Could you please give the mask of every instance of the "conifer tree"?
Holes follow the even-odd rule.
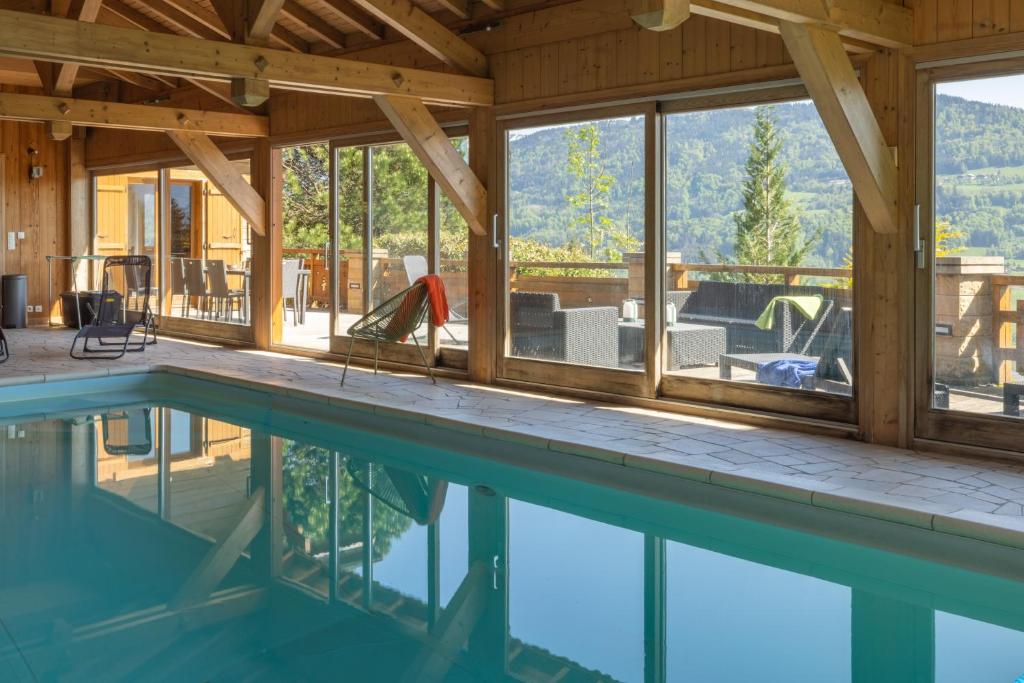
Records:
[[[745,169],[748,176],[743,185],[743,209],[735,215],[734,254],[732,258],[717,254],[719,262],[758,265],[798,266],[803,262],[810,248],[822,234],[819,229],[811,239],[804,240],[797,212],[786,197],[786,167],[780,158],[783,141],[767,108],[759,107],[756,111],[753,127],[753,139]],[[778,281],[779,277],[774,275],[745,274],[742,279],[749,282],[767,282]]]

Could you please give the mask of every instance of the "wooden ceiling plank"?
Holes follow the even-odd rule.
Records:
[[[221,32],[210,28],[202,22],[198,21],[191,16],[165,0],[146,0],[146,5],[166,23],[174,27],[183,33],[195,37],[210,40],[216,40],[230,37]]]
[[[349,0],[322,0],[328,7],[342,17],[358,31],[375,40],[382,40],[385,36],[385,30],[384,25],[356,6]]]
[[[817,109],[849,176],[858,199],[875,231],[881,233],[894,233],[897,229],[897,194],[898,176],[895,162],[855,70],[836,31],[818,26],[782,21],[780,28],[788,51]]]
[[[222,19],[217,13],[206,9],[191,0],[165,0],[175,7],[181,12],[200,24],[206,27],[210,30],[226,38],[231,39],[231,33]]]
[[[219,136],[238,137],[266,137],[269,133],[269,124],[266,117],[243,114],[216,112],[171,107],[78,99],[74,98],[8,93],[0,93],[0,118],[22,120],[57,121],[72,125],[108,128],[156,131],[179,130]]]
[[[422,101],[417,98],[393,96],[378,96],[373,98],[385,115],[426,168],[432,177],[475,233],[479,235],[486,235],[487,191],[467,163],[461,156]]]
[[[309,52],[310,45],[302,38],[283,26],[278,25],[273,27],[270,37],[269,42],[282,48],[301,53]]]
[[[275,88],[361,97],[380,95],[400,95],[423,98],[428,103],[461,106],[487,106],[493,103],[493,81],[483,78],[306,54],[296,54],[266,48],[205,40],[88,23],[0,9],[0,54],[22,58],[79,63],[85,65],[208,80],[229,80],[233,78],[263,78]]]
[[[506,10],[506,5],[505,0],[482,0],[483,4],[495,11],[502,12]]]
[[[330,45],[335,48],[343,48],[346,42],[345,34],[324,19],[294,0],[286,0],[283,9],[283,13],[302,25],[321,41]]]
[[[410,0],[353,0],[355,4],[379,20],[387,24],[443,62],[466,73],[479,76],[487,75],[487,58],[478,50],[421,9]]]
[[[210,181],[239,212],[250,225],[255,233],[261,236],[265,235],[266,215],[265,200],[250,184],[233,164],[206,134],[190,131],[168,130],[167,134],[185,154],[207,177]]]
[[[632,15],[632,19],[643,28],[654,31],[668,31],[676,28],[690,17],[690,0],[652,0],[644,4],[647,5],[642,12]]]
[[[221,101],[231,106],[237,111],[252,114],[249,110],[238,104],[232,98],[230,84],[226,83],[187,78],[183,81],[215,97]]]
[[[114,14],[130,24],[140,29],[156,32],[167,33],[174,33],[172,28],[130,6],[119,0],[105,0],[101,12],[100,17],[107,13]]]
[[[164,89],[164,85],[159,81],[152,77],[141,74],[115,69],[104,69],[99,71],[107,76],[154,92]]]

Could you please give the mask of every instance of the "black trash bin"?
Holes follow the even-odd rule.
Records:
[[[2,276],[2,316],[0,322],[3,328],[25,328],[27,324],[27,276],[23,274],[10,274]]]

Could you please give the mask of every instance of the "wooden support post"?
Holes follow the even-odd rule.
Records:
[[[168,130],[167,134],[186,155],[210,180],[233,206],[248,222],[255,233],[259,235],[265,235],[266,217],[266,204],[263,198],[250,184],[209,137],[201,133]]]
[[[237,523],[227,537],[212,548],[200,564],[181,587],[169,604],[172,609],[180,609],[206,600],[235,564],[241,554],[264,526],[265,488],[260,487],[251,496],[246,503]]]
[[[690,0],[649,0],[641,12],[632,16],[633,20],[643,28],[654,31],[668,31],[676,28],[690,17]]]
[[[469,335],[468,372],[473,381],[487,383],[493,381],[496,355],[496,336],[497,330],[495,308],[498,301],[497,283],[499,279],[497,266],[499,255],[494,247],[497,236],[488,232],[483,235],[470,231],[468,246],[468,277]],[[491,183],[495,151],[495,121],[492,109],[479,108],[470,112],[469,131],[469,151],[471,168],[481,183]],[[488,215],[493,216],[497,213],[494,192],[488,192]],[[496,222],[490,226],[492,230],[496,229]]]
[[[780,28],[786,46],[811,96],[851,180],[856,195],[876,232],[891,234],[897,231],[897,167],[855,71],[837,32],[829,28],[782,21]]]
[[[47,136],[50,140],[59,141],[67,140],[72,134],[72,125],[69,121],[59,120],[50,120],[46,122],[46,128]]]
[[[267,234],[253,236],[251,288],[252,323],[254,340],[257,347],[265,350],[280,341],[282,332],[281,280],[282,238],[282,215],[281,202],[283,178],[280,149],[271,147],[268,140],[262,138],[255,147],[251,163],[252,186],[265,200]]]
[[[244,107],[258,107],[264,103],[269,99],[270,91],[269,82],[264,79],[248,78],[235,78],[231,80],[230,90],[231,99],[234,103]]]
[[[375,101],[469,225],[470,229],[478,235],[487,234],[486,221],[487,191],[465,161],[461,157],[437,122],[420,99],[415,98],[388,96],[376,96]]]
[[[90,204],[91,186],[89,174],[85,164],[85,136],[76,136],[69,141],[68,152],[67,220],[70,252],[71,256],[81,256],[91,253],[91,224],[89,208]],[[71,284],[77,284],[79,290],[89,290],[89,265],[87,261],[82,261],[73,264],[70,269]]]

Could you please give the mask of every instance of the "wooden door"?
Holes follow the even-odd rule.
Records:
[[[244,222],[241,216],[222,193],[210,183],[204,183],[206,243],[206,258],[223,260],[227,266],[241,265],[243,259],[244,239]]]
[[[128,177],[124,175],[96,176],[96,199],[94,243],[94,253],[106,256],[124,254],[127,246],[128,206]]]

